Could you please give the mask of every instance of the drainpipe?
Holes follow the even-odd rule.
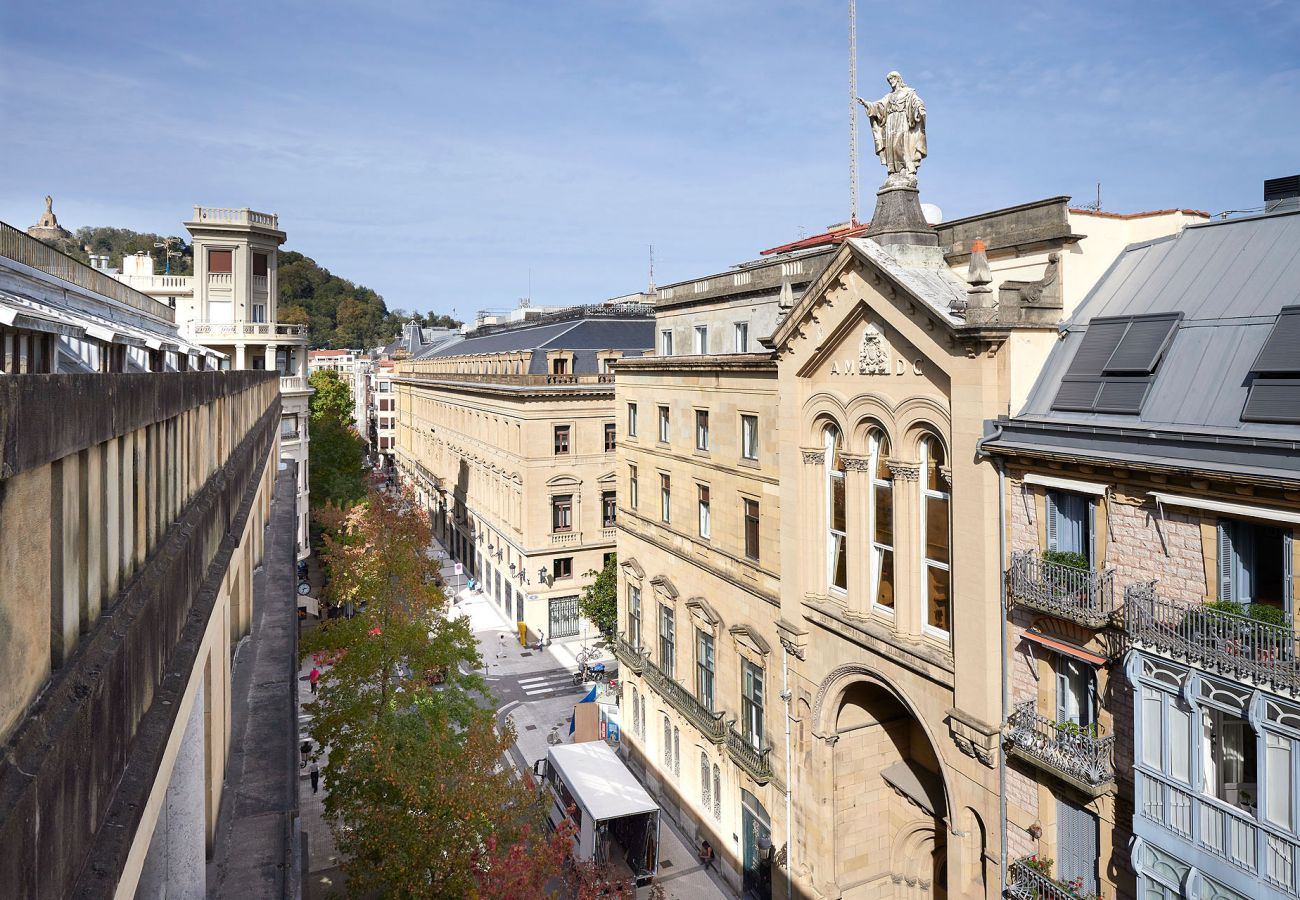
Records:
[[[1000,832],[1000,868],[999,895],[1005,890],[1007,879],[1007,816],[1005,751],[1001,743],[1001,735],[1007,726],[1008,694],[1007,622],[1006,617],[1007,602],[1005,573],[1000,575],[1000,609],[999,613],[1002,681],[1001,686],[1002,714],[1001,718],[999,756]],[[999,546],[999,565],[1000,573],[1006,560],[1005,481],[1005,473],[1001,460],[994,460],[998,476]]]
[[[788,685],[787,651],[784,640],[782,642],[782,672],[783,686],[781,694],[785,708],[785,812],[786,850],[786,898],[792,898],[792,876],[793,860],[791,806],[791,786],[793,779],[793,772],[791,762],[791,711],[790,707],[791,695]]]

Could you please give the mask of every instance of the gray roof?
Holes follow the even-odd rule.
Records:
[[[1053,349],[1020,415],[997,422],[1004,434],[985,445],[1132,458],[1136,461],[1184,460],[1190,464],[1243,472],[1260,468],[1300,475],[1299,425],[1241,421],[1253,375],[1251,370],[1283,307],[1300,303],[1300,213],[1277,213],[1188,226],[1177,235],[1127,247],[1064,326],[1064,339]],[[1070,412],[1051,409],[1060,384],[1094,318],[1178,312],[1182,314],[1137,415]]]
[[[650,317],[577,319],[504,329],[478,336],[470,335],[461,340],[442,345],[419,355],[421,359],[472,356],[487,354],[532,351],[529,374],[546,374],[546,352],[550,350],[572,351],[575,355],[574,374],[593,373],[598,371],[596,352],[615,349],[626,353],[639,353],[652,347],[654,338],[654,320]]]

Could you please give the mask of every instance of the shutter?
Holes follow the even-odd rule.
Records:
[[[1077,878],[1082,881],[1082,895],[1094,895],[1097,890],[1098,822],[1088,811],[1067,801],[1058,798],[1057,809],[1058,853],[1059,860],[1057,878],[1067,882]]]
[[[1294,594],[1293,579],[1292,534],[1288,531],[1283,533],[1282,540],[1284,603],[1284,608],[1288,617],[1294,617]]]
[[[1096,502],[1087,498],[1087,529],[1084,537],[1085,545],[1084,553],[1088,560],[1090,568],[1095,571],[1097,565],[1096,554],[1097,537],[1096,530]]]
[[[1057,506],[1055,492],[1046,492],[1046,517],[1047,549],[1052,550],[1058,550],[1059,514]]]
[[[1254,596],[1253,572],[1255,563],[1255,526],[1240,522],[1231,522],[1230,527],[1233,543],[1233,565],[1234,599],[1239,603],[1250,603]]]
[[[1069,693],[1070,689],[1068,673],[1066,669],[1067,661],[1062,657],[1058,655],[1055,677],[1056,685],[1056,713],[1055,722],[1064,724],[1070,717]]]
[[[1222,520],[1217,525],[1218,537],[1218,548],[1217,552],[1219,585],[1218,590],[1218,599],[1222,601],[1235,600],[1235,585],[1234,581],[1235,567],[1235,557],[1230,522]]]

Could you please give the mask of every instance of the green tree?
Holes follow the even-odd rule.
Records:
[[[600,632],[604,640],[611,641],[617,629],[617,561],[615,553],[610,555],[601,571],[588,571],[587,576],[595,575],[595,579],[581,594],[578,602],[580,611]]]
[[[364,460],[364,443],[354,428],[332,411],[318,417],[313,413],[309,418],[309,488],[312,507],[320,508],[330,505],[346,508],[361,501],[366,495]]]
[[[328,415],[335,415],[346,424],[351,425],[355,422],[353,415],[354,403],[350,388],[342,379],[338,372],[332,369],[319,369],[310,376],[309,382],[315,390],[309,401],[309,408],[311,419],[316,420]]]

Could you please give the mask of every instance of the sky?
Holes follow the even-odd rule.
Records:
[[[664,284],[719,272],[764,250],[849,219],[847,0],[459,0],[106,3],[0,1],[0,219],[23,229],[37,220],[48,192],[64,226],[110,225],[177,235],[196,204],[276,211],[290,248],[383,295],[389,307],[472,316],[476,310],[510,308],[530,293],[534,305],[592,302],[646,288],[652,244],[655,281]],[[1300,2],[1282,0],[992,3],[858,0],[859,94],[872,99],[886,94],[885,73],[897,68],[926,102],[929,155],[920,169],[921,198],[953,218],[1061,194],[1092,203],[1100,181],[1102,208],[1118,213],[1185,206],[1215,212],[1261,206],[1263,179],[1300,173]],[[860,209],[866,220],[884,173],[862,128]]]

